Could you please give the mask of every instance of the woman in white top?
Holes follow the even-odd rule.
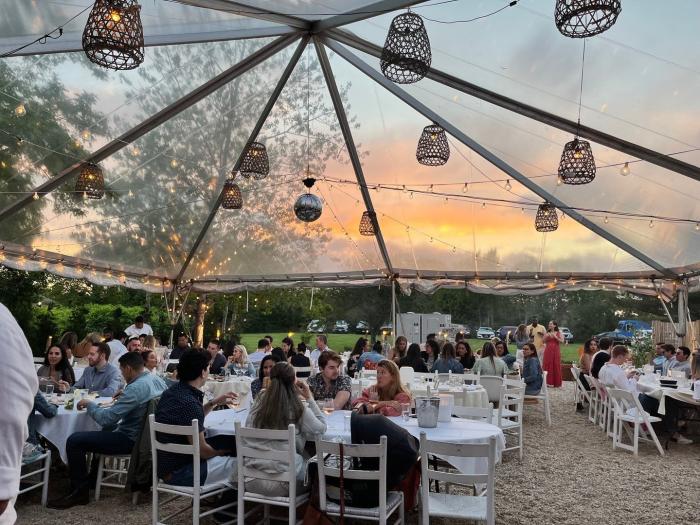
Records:
[[[507,366],[496,354],[496,350],[494,344],[490,342],[485,342],[482,348],[481,358],[477,360],[472,371],[475,374],[495,376],[503,377],[507,372]]]
[[[271,369],[269,386],[259,394],[246,420],[246,426],[255,428],[275,430],[286,430],[289,424],[294,424],[296,432],[296,475],[299,487],[303,484],[305,462],[309,459],[304,456],[304,448],[307,441],[313,441],[324,434],[327,428],[325,418],[315,401],[306,382],[296,378],[294,368],[286,362],[279,362]],[[282,482],[256,479],[246,484],[246,490],[273,496],[288,496],[288,484]],[[288,466],[276,460],[248,460],[245,466],[270,474],[285,472]],[[280,441],[269,441],[264,439],[246,443],[247,446],[264,451],[279,451]]]
[[[242,345],[236,345],[233,350],[233,354],[228,358],[228,368],[233,375],[242,376],[255,377],[255,368],[248,358],[248,354],[246,348]]]

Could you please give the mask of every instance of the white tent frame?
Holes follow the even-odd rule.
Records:
[[[465,287],[482,293],[544,293],[553,289],[614,288],[671,298],[679,285],[698,287],[695,276],[700,275],[700,264],[690,270],[668,268],[576,211],[463,132],[446,118],[431,110],[399,86],[388,80],[345,46],[379,57],[381,48],[341,28],[351,23],[421,3],[426,0],[383,0],[321,20],[308,20],[230,0],[179,0],[181,4],[233,13],[272,22],[280,26],[146,38],[147,45],[165,45],[278,36],[273,41],[97,150],[82,162],[74,164],[0,211],[0,221],[14,214],[32,202],[32,193],[47,194],[77,172],[84,162],[100,162],[295,42],[297,47],[247,140],[246,146],[255,140],[307,45],[314,45],[367,211],[375,211],[326,50],[330,49],[364,74],[430,120],[440,125],[452,136],[503,172],[586,227],[651,268],[648,272],[569,273],[443,272],[394,268],[376,215],[372,215],[377,245],[385,266],[376,271],[281,275],[220,276],[216,278],[200,278],[188,281],[192,290],[221,292],[264,287],[331,287],[386,284],[397,281],[406,292],[411,288],[432,291],[440,287]],[[121,285],[157,292],[183,286],[186,271],[220,207],[222,198],[220,194],[177,275],[146,273],[141,269],[72,257],[0,241],[0,262],[11,267],[29,270],[45,270],[65,276],[87,279],[98,284]],[[448,87],[548,125],[583,137],[693,179],[700,181],[700,167],[563,118],[431,68],[427,77]],[[76,38],[66,38],[38,48],[34,45],[22,52],[30,55],[76,51]],[[0,49],[9,47],[9,43],[0,39]],[[241,164],[240,156],[233,170]]]

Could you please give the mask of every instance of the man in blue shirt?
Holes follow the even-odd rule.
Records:
[[[86,389],[90,392],[97,392],[100,397],[110,397],[115,395],[120,388],[122,379],[119,370],[113,365],[109,363],[111,352],[111,348],[105,343],[102,342],[93,344],[88,354],[88,362],[90,366],[85,369],[80,379],[73,385],[73,389]]]
[[[380,341],[376,341],[373,346],[371,350],[363,353],[360,357],[358,361],[358,370],[361,370],[365,368],[370,368],[364,364],[368,361],[373,363],[372,369],[376,368],[376,364],[385,358],[381,353],[382,346]]]
[[[87,412],[103,429],[99,431],[74,433],[68,438],[66,446],[71,483],[71,492],[62,498],[49,501],[48,507],[56,509],[66,509],[78,505],[86,505],[89,501],[89,479],[86,458],[86,453],[114,455],[123,454],[130,454],[138,436],[149,401],[160,396],[167,387],[162,379],[144,370],[144,364],[140,353],[133,352],[123,355],[119,360],[121,373],[127,385],[113,406],[104,408],[93,401],[82,400],[77,404],[78,411],[87,408]]]

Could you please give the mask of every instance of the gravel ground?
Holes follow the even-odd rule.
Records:
[[[671,443],[665,457],[661,457],[653,446],[642,442],[638,458],[625,451],[612,451],[611,440],[573,409],[571,383],[565,383],[564,389],[551,389],[553,426],[547,427],[538,405],[525,405],[525,451],[523,461],[517,460],[517,452],[507,452],[496,470],[496,503],[497,523],[510,525],[529,524],[577,524],[588,522],[598,525],[629,523],[649,525],[679,525],[697,523],[697,501],[695,497],[700,480],[700,437],[695,433],[696,444],[683,446]],[[59,522],[72,525],[93,524],[106,518],[108,523],[129,524],[150,524],[150,498],[132,508],[128,496],[115,489],[105,489],[100,502],[64,511],[44,509],[39,504],[39,497],[26,495],[17,504],[18,524],[26,525]],[[67,483],[64,475],[52,472],[51,493],[62,493]],[[174,523],[192,523],[186,514]],[[408,514],[408,523],[417,523],[416,514]],[[448,520],[430,520],[437,525]],[[205,518],[204,524],[214,522]],[[448,523],[462,523],[450,519]]]

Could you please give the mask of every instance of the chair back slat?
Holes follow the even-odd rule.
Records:
[[[489,403],[487,408],[479,407],[467,407],[454,405],[453,410],[453,415],[463,419],[482,420],[490,424],[492,422],[493,414],[493,403]]]
[[[490,436],[486,444],[481,443],[469,444],[436,442],[432,440],[428,440],[425,433],[421,431],[420,440],[420,446],[422,477],[421,481],[423,494],[427,496],[429,481],[433,479],[447,481],[454,484],[469,485],[476,483],[486,483],[489,487],[487,491],[487,496],[490,500],[489,506],[493,504],[493,485],[495,466],[496,436]],[[429,459],[432,454],[437,454],[441,456],[469,458],[481,458],[487,460],[487,468],[485,473],[444,472],[431,467]]]

